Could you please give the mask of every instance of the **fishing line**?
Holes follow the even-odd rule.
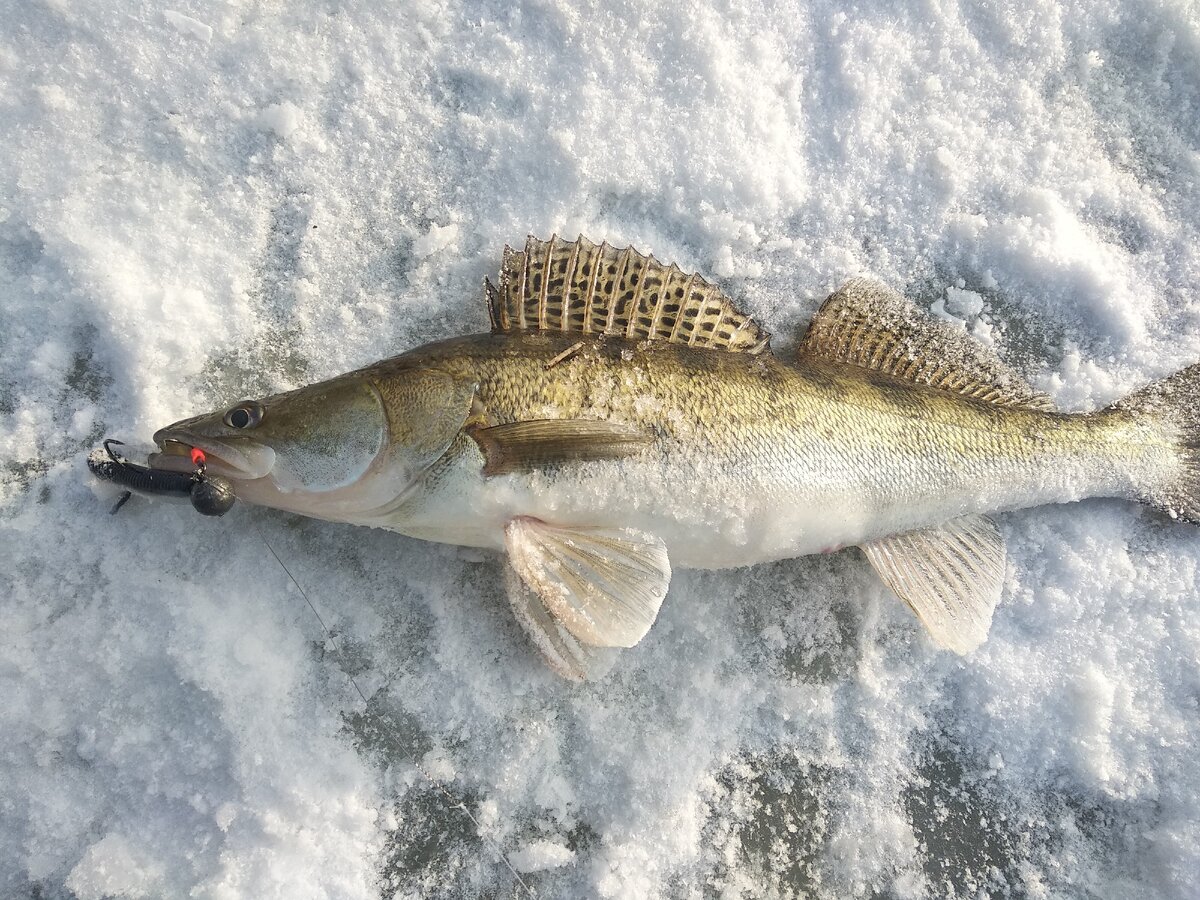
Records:
[[[415,759],[412,763],[416,769],[432,786],[438,790],[453,808],[460,809],[467,817],[481,836],[490,844],[515,879],[530,897],[536,898],[537,895],[522,878],[495,840],[486,834],[477,818],[462,801],[457,800],[420,765]],[[264,533],[255,522],[254,527],[264,544],[304,599],[323,629],[329,642],[336,642],[336,637],[326,623],[314,604],[268,541]],[[365,712],[369,710],[369,700],[351,672],[342,670],[363,702]],[[400,729],[384,711],[385,722],[399,736]]]

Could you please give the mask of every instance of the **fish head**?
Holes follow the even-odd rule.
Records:
[[[317,517],[344,521],[367,520],[368,514],[394,504],[448,447],[468,416],[474,388],[435,370],[376,372],[363,371],[258,400],[246,400],[213,412],[180,421],[157,431],[153,439],[161,451],[150,456],[150,466],[177,471],[194,471],[193,450],[203,451],[206,473],[228,478],[240,500]]]
[[[188,471],[194,470],[193,450],[202,450],[206,472],[230,480],[238,497],[254,503],[320,516],[330,502],[344,501],[346,492],[362,484],[385,446],[388,428],[380,393],[367,378],[345,377],[269,397],[242,401],[223,409],[177,422],[156,432],[153,439],[160,449],[149,461],[154,468]]]

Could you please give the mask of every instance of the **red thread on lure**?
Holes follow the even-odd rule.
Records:
[[[206,455],[201,449],[193,447],[191,451],[191,460],[194,466],[203,466],[206,462]]]

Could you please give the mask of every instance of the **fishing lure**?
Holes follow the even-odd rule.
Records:
[[[237,499],[231,482],[223,477],[206,474],[206,458],[204,452],[198,448],[193,449],[191,455],[195,469],[188,473],[153,468],[134,464],[112,450],[113,445],[123,445],[123,441],[108,439],[103,442],[102,449],[95,450],[87,459],[89,469],[95,476],[124,488],[124,492],[112,510],[115,515],[134,492],[150,495],[188,497],[193,507],[204,516],[222,516],[231,509]]]

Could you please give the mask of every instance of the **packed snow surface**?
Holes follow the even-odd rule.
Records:
[[[1002,515],[1010,552],[1006,589],[987,644],[965,659],[937,650],[855,551],[725,572],[677,572],[657,626],[599,685],[570,686],[543,668],[507,609],[498,560],[392,535],[239,506],[222,520],[201,519],[187,505],[136,499],[110,518],[114,491],[88,478],[83,457],[105,436],[145,445],[154,429],[184,416],[336,374],[430,340],[486,329],[480,282],[526,234],[604,237],[714,277],[787,348],[824,296],[852,274],[871,273],[977,334],[1068,410],[1090,410],[1200,358],[1200,13],[1188,0],[702,4],[693,2],[249,3],[0,0],[0,895],[7,897],[468,897],[616,897],[1200,896],[1200,531],[1122,502],[1092,502]],[[267,547],[282,558],[333,634],[328,634]]]

